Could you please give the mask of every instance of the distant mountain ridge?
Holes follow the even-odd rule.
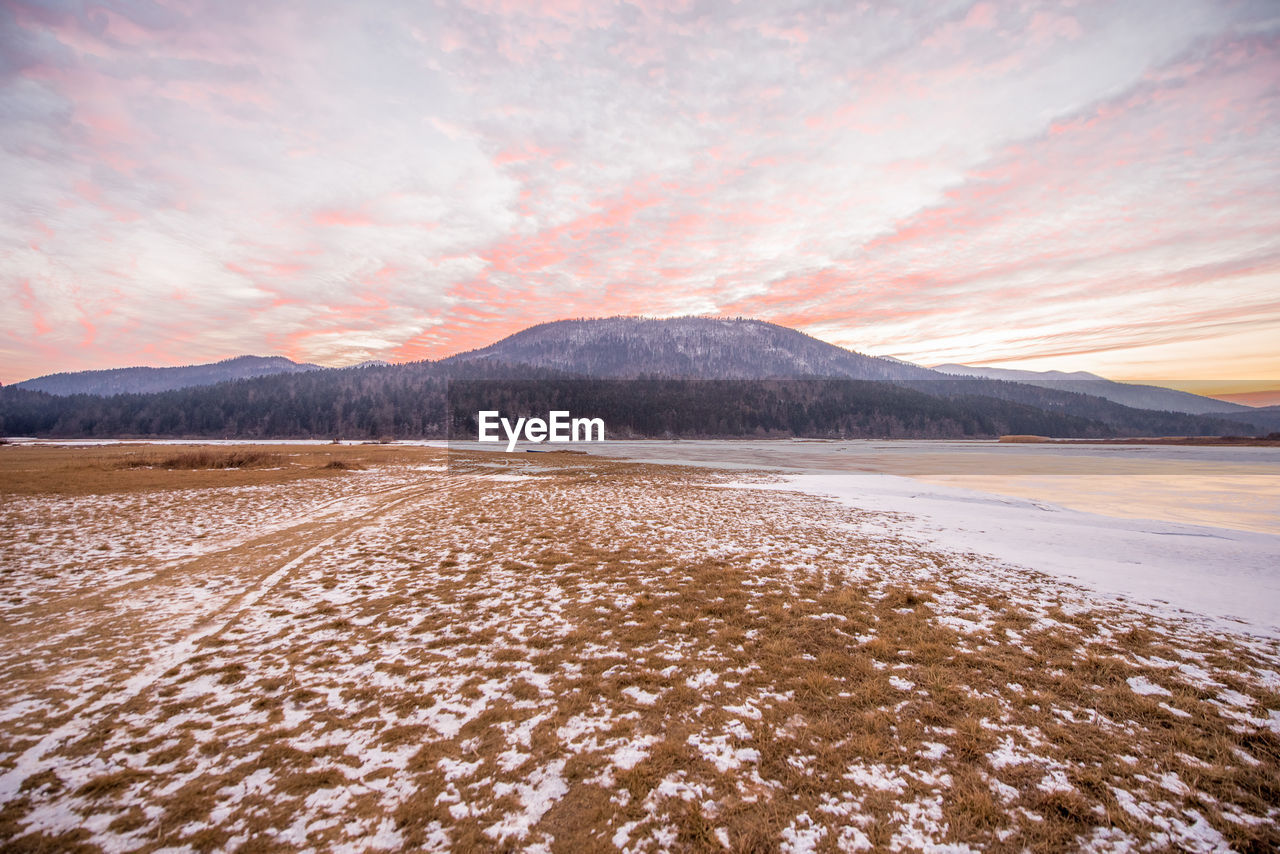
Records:
[[[147,394],[215,384],[232,380],[319,370],[321,366],[296,362],[281,356],[266,357],[245,355],[213,363],[178,367],[133,367],[52,374],[16,383],[13,387],[63,396],[82,394],[105,396],[119,394]]]
[[[535,325],[488,346],[446,358],[440,365],[482,364],[540,368],[592,378],[771,379],[833,378],[891,381],[937,381],[949,377],[971,377],[1093,396],[1132,408],[1189,414],[1223,416],[1258,412],[1252,407],[1161,387],[1116,382],[1087,372],[1031,371],[949,364],[929,368],[889,356],[869,356],[835,346],[793,329],[758,320],[698,317],[667,318],[616,317],[599,319],[561,320]],[[52,374],[16,383],[10,386],[62,396],[75,395],[146,394],[214,384],[232,380],[330,369],[277,356],[246,355],[208,364],[164,368],[134,367]],[[1040,405],[1044,402],[1017,387],[989,386],[985,390],[995,396]],[[368,368],[394,367],[383,360],[371,360],[351,367]]]
[[[1249,413],[1250,407],[1190,393],[1157,386],[1116,382],[1088,372],[1034,371],[951,364],[933,366],[933,371],[958,376],[970,376],[1009,381],[1042,387],[1097,396],[1133,408],[1201,415],[1206,414]]]
[[[567,406],[602,417],[623,436],[762,436],[942,438],[987,437],[1013,433],[1084,437],[1186,435],[1252,435],[1255,422],[1230,414],[1204,415],[1137,409],[1096,395],[1002,379],[950,375],[914,365],[853,352],[774,324],[748,319],[618,317],[546,323],[524,330],[484,348],[437,361],[320,370],[283,359],[250,358],[185,369],[139,369],[145,377],[189,384],[175,390],[62,395],[20,387],[0,388],[0,433],[55,437],[198,436],[257,438],[357,436],[411,438],[463,435],[478,409],[498,409],[528,416]],[[119,372],[88,372],[99,393],[112,388]],[[245,373],[264,368],[273,373],[245,377]],[[75,374],[59,385],[65,392]]]
[[[1273,433],[1280,432],[1280,404],[1275,406],[1248,408],[1242,412],[1236,412],[1222,413],[1221,416],[1246,423],[1263,433]]]

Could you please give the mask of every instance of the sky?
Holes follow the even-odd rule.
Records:
[[[65,370],[200,363],[252,352],[329,365],[437,358],[485,345],[535,323],[568,317],[708,315],[761,317],[858,351],[922,362],[1091,371],[1122,379],[1253,382],[1245,392],[1280,379],[1280,10],[1275,2],[813,2],[789,3],[583,0],[446,2],[0,1],[0,382]]]

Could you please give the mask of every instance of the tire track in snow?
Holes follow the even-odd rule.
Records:
[[[223,632],[276,587],[289,573],[336,540],[375,521],[406,502],[450,488],[467,478],[447,475],[441,482],[424,486],[419,484],[379,491],[394,493],[392,497],[357,518],[328,523],[320,539],[269,573],[256,585],[215,612],[201,625],[154,656],[145,668],[128,679],[120,689],[94,700],[89,696],[68,710],[72,718],[45,736],[18,756],[13,767],[0,776],[0,805],[18,797],[24,781],[43,770],[42,760],[57,748],[86,731],[89,717],[105,717],[141,695],[171,670],[190,659],[200,642]],[[257,540],[218,554],[257,548]],[[229,613],[223,620],[218,617]]]

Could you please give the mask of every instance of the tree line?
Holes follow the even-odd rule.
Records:
[[[419,363],[277,375],[149,394],[56,396],[12,387],[0,388],[0,435],[57,438],[187,437],[194,438],[346,438],[351,439],[476,438],[476,412],[491,408],[513,416],[544,416],[551,410],[568,410],[575,417],[603,417],[611,437],[984,438],[1014,433],[1087,438],[1163,435],[1220,435],[1249,433],[1249,426],[1223,419],[1132,409],[1080,394],[1064,405],[1064,393],[990,380],[888,383],[879,381],[813,378],[791,380],[585,379],[547,370],[482,361],[473,363]]]

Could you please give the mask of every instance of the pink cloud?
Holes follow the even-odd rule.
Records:
[[[995,26],[998,13],[995,4],[988,2],[979,2],[971,6],[961,24],[966,28],[982,30],[990,29]]]
[[[375,225],[374,220],[365,213],[358,210],[347,211],[334,209],[320,210],[313,214],[312,219],[316,225],[328,227],[366,227]]]
[[[143,332],[164,338],[152,350],[174,356],[225,348],[236,318],[250,317],[237,346],[259,351],[275,341],[304,358],[343,360],[342,335],[394,329],[379,355],[446,355],[540,320],[566,315],[711,311],[748,314],[927,349],[952,346],[966,327],[998,357],[1154,339],[1166,333],[1132,318],[1144,311],[1196,333],[1270,311],[1257,283],[1277,273],[1263,251],[1277,229],[1278,38],[1236,6],[1197,22],[1190,11],[1134,22],[1105,4],[1065,8],[987,1],[950,9],[844,4],[703,7],[682,2],[481,2],[378,9],[375,40],[368,8],[346,3],[311,16],[274,3],[230,15],[192,5],[86,7],[9,3],[25,46],[12,66],[6,146],[16,165],[6,265],[31,294],[31,330],[10,337],[11,353],[40,337],[58,340],[63,365],[141,352]],[[118,286],[121,313],[81,335],[74,286],[96,295]],[[1179,310],[1215,295],[1228,294],[1225,316]],[[1016,330],[1001,330],[990,305],[1008,305]]]
[[[1043,46],[1059,40],[1074,40],[1080,38],[1083,34],[1083,30],[1077,20],[1069,15],[1060,15],[1048,12],[1036,12],[1032,18],[1026,29],[1027,34],[1033,44]]]
[[[17,299],[19,306],[30,314],[32,321],[32,329],[36,336],[44,336],[53,330],[45,319],[39,300],[29,280],[24,279],[17,284],[18,295]]]

